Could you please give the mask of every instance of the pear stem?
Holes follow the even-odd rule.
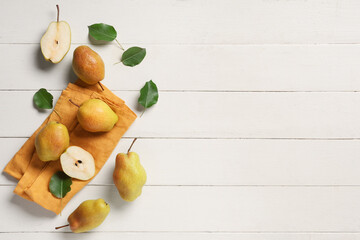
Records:
[[[127,152],[127,155],[129,153],[133,145],[137,139],[138,138],[134,138],[134,139],[129,148]]]
[[[104,89],[101,83],[99,81],[98,84],[102,90],[103,92],[104,90]]]
[[[71,224],[67,224],[62,226],[56,227],[55,228],[56,230],[66,227],[67,227]]]
[[[57,114],[60,119],[60,121],[62,121],[62,117],[61,116],[57,111],[56,109],[52,110]]]
[[[57,22],[59,22],[59,5],[56,5],[57,9]]]
[[[69,99],[69,103],[70,101],[71,103],[79,108],[80,108],[80,106],[72,101],[73,100]]]
[[[119,46],[123,51],[125,50],[116,38],[115,39],[115,40]]]

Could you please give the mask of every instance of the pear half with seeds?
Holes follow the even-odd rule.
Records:
[[[90,153],[83,149],[79,147],[75,146],[71,146],[66,149],[66,151],[60,156],[60,160],[63,171],[69,176],[81,180],[87,180],[93,177],[95,173],[95,162],[93,157]]]
[[[59,63],[65,56],[70,49],[71,41],[71,32],[70,27],[68,23],[64,21],[59,21],[59,8],[56,4],[58,10],[57,21],[50,23],[47,30],[41,39],[40,44],[42,53],[45,59],[53,63]]]

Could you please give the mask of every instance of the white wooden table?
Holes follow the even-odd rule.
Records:
[[[39,48],[40,39],[49,24],[56,16],[55,1],[1,0],[0,5],[0,67],[1,73],[0,96],[0,168],[4,166],[50,112],[38,112],[33,106],[32,96],[41,87],[47,88],[57,98],[68,83],[75,80],[71,67],[72,51],[81,44],[89,45],[102,56],[106,65],[106,79],[102,82],[120,97],[138,114],[143,110],[137,105],[138,91],[151,78],[160,88],[159,102],[138,119],[124,137],[99,175],[67,205],[61,217],[42,208],[13,194],[16,181],[4,174],[0,174],[0,239],[87,239],[120,239],[125,240],[146,239],[219,239],[223,240],[296,239],[360,239],[360,10],[360,0],[339,1],[265,0],[238,1],[234,0],[141,0],[77,1],[65,0],[60,2],[60,19],[68,21],[72,30],[72,46],[66,58],[56,66],[44,61]],[[133,148],[139,154],[148,174],[148,180],[141,197],[131,204],[121,200],[112,182],[112,174],[116,152],[125,152],[134,137],[140,138]],[[65,229],[54,232],[54,227],[66,223],[67,217],[82,201],[101,197],[109,202],[112,210],[105,222],[91,233],[76,235]],[[147,49],[147,55],[143,63],[133,68],[112,64],[119,61],[122,52],[115,43],[95,46],[89,41],[87,25],[102,22],[113,25],[118,32],[118,40],[126,47],[137,45]]]

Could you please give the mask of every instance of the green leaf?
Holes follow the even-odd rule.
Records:
[[[139,104],[141,104],[145,109],[148,108],[157,103],[158,99],[158,90],[156,84],[151,80],[149,81],[148,81],[140,91],[140,96],[138,100]]]
[[[131,47],[124,52],[122,56],[121,61],[124,65],[132,67],[137,65],[142,62],[146,54],[146,50],[145,48],[135,47]]]
[[[44,109],[51,109],[53,106],[53,97],[46,89],[42,88],[36,92],[33,97],[34,104],[35,104],[37,108]]]
[[[50,181],[49,183],[49,187],[50,191],[55,197],[60,198],[64,198],[69,191],[71,190],[72,179],[63,172],[62,171],[58,171],[52,176]]]
[[[88,26],[89,30],[89,33],[95,40],[112,41],[117,37],[117,33],[113,26],[102,23],[97,23],[99,24],[94,24],[90,26]]]

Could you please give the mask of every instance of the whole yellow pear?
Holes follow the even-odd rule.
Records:
[[[89,99],[81,104],[77,114],[77,118],[79,122],[83,129],[90,132],[106,132],[111,130],[118,121],[118,115],[103,101],[99,99]]]
[[[87,46],[82,45],[76,48],[73,54],[73,58],[72,67],[76,75],[83,81],[88,84],[93,85],[104,79],[105,73],[105,68],[104,63],[101,57],[97,53]]]
[[[119,153],[116,158],[116,162],[115,167],[113,174],[113,180],[118,190],[120,195],[124,200],[129,201],[134,201],[137,197],[141,195],[143,186],[146,182],[146,178],[147,178],[145,170],[140,162],[139,155],[134,152],[128,152],[127,154],[123,153]]]
[[[89,231],[99,226],[105,219],[110,211],[110,206],[102,199],[98,199],[96,200],[87,200],[81,203],[77,209],[68,217],[68,221],[72,232],[76,233],[80,233]]]
[[[51,120],[48,124],[43,127],[37,135],[35,139],[35,148],[40,160],[45,161],[54,161],[59,159],[62,153],[66,150],[69,145],[69,134],[66,126],[60,123]]]

